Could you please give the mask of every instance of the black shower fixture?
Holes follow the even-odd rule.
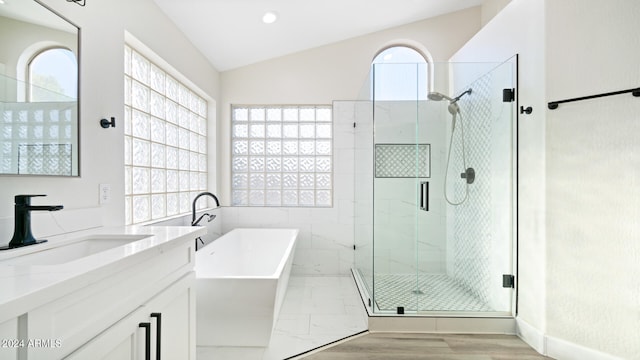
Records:
[[[475,170],[471,167],[468,168],[464,171],[466,172],[461,173],[461,178],[466,179],[466,183],[468,184],[472,184],[475,180]]]
[[[456,97],[452,98],[439,92],[429,92],[427,96],[429,100],[438,101],[447,100],[452,103],[453,103],[457,102],[460,98],[466,94],[470,94],[472,93],[472,89],[470,87],[469,89],[463,92]]]
[[[456,102],[460,99],[460,98],[466,94],[472,95],[472,90],[470,87],[469,89],[463,92],[456,97],[451,101]]]

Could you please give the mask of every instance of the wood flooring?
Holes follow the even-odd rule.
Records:
[[[450,360],[504,360],[511,359],[518,360],[551,359],[538,353],[516,336],[508,335],[483,335],[425,334],[393,333],[367,333],[306,356],[299,357],[296,359],[315,360],[413,360],[427,359]]]

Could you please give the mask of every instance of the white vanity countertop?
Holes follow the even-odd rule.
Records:
[[[124,226],[120,227],[109,227],[85,230],[67,234],[48,237],[48,242],[12,250],[0,251],[0,323],[81,288],[129,266],[151,258],[179,242],[174,240],[194,240],[206,233],[206,227],[168,226]],[[73,242],[78,239],[94,236],[108,237],[110,234],[115,238],[130,235],[150,235],[141,239],[75,260],[55,265],[39,265],[9,264],[16,256],[25,255]]]

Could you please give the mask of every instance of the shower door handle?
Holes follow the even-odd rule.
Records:
[[[420,210],[427,211],[429,211],[429,183],[430,182],[424,181],[420,183]]]

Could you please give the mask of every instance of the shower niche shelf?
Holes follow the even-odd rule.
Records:
[[[430,178],[430,144],[375,144],[375,178],[412,178],[416,177],[425,178]]]

